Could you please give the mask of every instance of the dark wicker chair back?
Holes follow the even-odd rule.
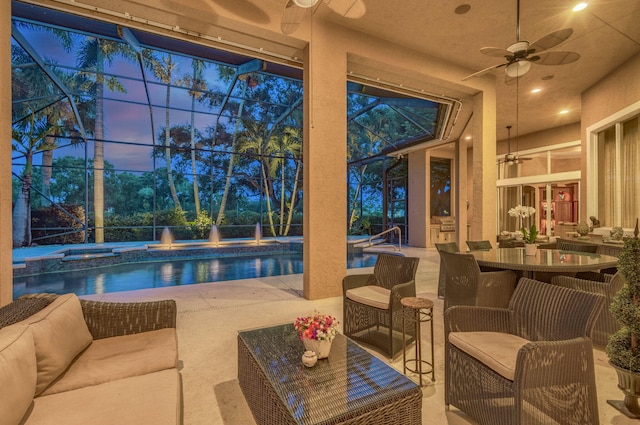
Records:
[[[449,253],[444,251],[439,253],[445,266],[446,280],[444,310],[455,305],[468,305],[506,308],[515,288],[516,278],[515,272],[509,270],[482,272],[473,254],[457,253]]]
[[[608,307],[611,303],[615,295],[623,286],[624,280],[619,273],[612,275],[593,272],[585,272],[582,278],[577,278],[566,276],[556,276],[551,279],[551,283],[557,285],[569,288],[603,295],[605,298],[604,306],[601,310],[591,335],[594,344],[601,346],[605,346],[608,342],[610,337],[621,328],[617,320],[611,313]]]
[[[437,294],[439,298],[444,298],[445,296],[446,277],[445,268],[442,259],[440,261],[439,273],[438,288],[438,292]],[[439,253],[442,251],[456,253],[460,252],[459,245],[455,242],[449,242],[447,243],[436,243],[435,246]]]
[[[377,258],[372,278],[369,283],[371,285],[377,285],[389,289],[398,284],[414,280],[420,258],[402,256],[391,254],[380,253]]]
[[[580,252],[591,253],[597,253],[598,245],[594,244],[573,243],[569,241],[563,240],[562,239],[558,241],[558,249],[568,251]]]
[[[512,313],[511,325],[511,333],[532,341],[544,341],[563,340],[581,337],[590,336],[604,302],[604,297],[590,293],[570,289],[526,278],[521,278],[508,306]]]
[[[468,247],[470,251],[483,250],[489,250],[493,248],[493,247],[489,240],[469,241],[470,240],[466,241]]]

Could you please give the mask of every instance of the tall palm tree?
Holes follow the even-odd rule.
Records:
[[[299,129],[292,127],[288,127],[284,129],[283,133],[274,144],[275,154],[277,155],[274,159],[274,165],[280,169],[280,199],[279,232],[280,235],[287,235],[290,227],[297,193],[298,180],[301,167],[301,163],[300,159],[302,150],[302,138]],[[296,165],[296,169],[290,202],[286,202],[286,168],[288,156],[292,156]],[[285,229],[285,209],[288,205],[288,210]]]
[[[59,132],[60,128],[51,124],[45,115],[36,116],[33,112],[28,118],[15,125],[12,130],[12,149],[23,155],[25,159],[25,165],[22,176],[22,183],[21,190],[16,200],[13,210],[13,247],[27,246],[31,244],[31,218],[30,195],[32,181],[33,167],[33,154],[40,150],[51,148],[46,142],[48,136]]]
[[[153,71],[156,77],[166,84],[165,107],[165,157],[167,177],[171,196],[175,205],[178,210],[182,209],[177,193],[173,177],[171,158],[170,115],[171,84],[174,72],[179,64],[173,58],[171,54],[168,54],[160,60],[153,61],[152,66]]]
[[[238,135],[237,152],[242,153],[251,153],[257,156],[260,166],[262,185],[261,189],[264,193],[267,209],[267,215],[272,236],[276,236],[271,200],[272,196],[272,187],[269,183],[269,177],[274,177],[276,170],[276,163],[272,160],[271,154],[276,146],[277,138],[272,136],[269,140],[265,140],[269,132],[265,123],[254,121],[249,121],[245,123],[245,130]]]
[[[249,86],[246,78],[242,84],[241,100],[238,109],[237,119],[235,120],[234,131],[232,138],[231,152],[229,158],[225,180],[225,184],[216,221],[217,226],[221,224],[223,219],[231,183],[231,178],[233,173],[235,158],[235,153],[237,150],[236,146],[238,141],[238,135],[240,128],[242,114],[245,102],[244,99]]]
[[[191,98],[191,135],[190,139],[191,143],[191,166],[193,190],[196,216],[199,216],[201,208],[198,185],[196,155],[195,124],[195,104],[196,100],[200,101],[204,98],[204,94],[207,89],[207,85],[203,75],[207,65],[202,59],[192,59],[191,63],[192,67],[192,76],[187,75],[177,83],[189,88],[189,94]]]
[[[126,92],[125,88],[116,78],[105,76],[104,71],[105,62],[111,64],[117,55],[134,61],[135,57],[133,50],[123,43],[92,37],[87,37],[78,50],[77,60],[79,68],[89,70],[82,73],[87,77],[88,88],[95,96],[94,157],[94,171],[93,175],[94,185],[94,211],[95,243],[104,243],[104,140],[105,136],[104,121],[104,102],[105,88],[113,91]]]

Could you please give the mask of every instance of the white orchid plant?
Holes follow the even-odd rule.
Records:
[[[509,216],[516,217],[520,219],[520,223],[521,231],[523,235],[523,239],[525,243],[531,244],[535,243],[538,235],[538,231],[534,222],[528,230],[522,224],[524,219],[533,216],[536,212],[535,208],[521,205],[518,205],[508,211]]]

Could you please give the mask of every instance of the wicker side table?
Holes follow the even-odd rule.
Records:
[[[433,310],[434,302],[428,299],[419,297],[405,297],[400,301],[403,307],[402,316],[403,360],[403,372],[406,376],[407,370],[419,376],[419,385],[422,386],[422,375],[431,374],[431,381],[435,382],[434,357],[434,349]],[[420,333],[421,324],[427,322],[430,324],[431,359],[428,361],[422,359],[421,332]],[[415,341],[415,357],[412,359],[407,359],[405,342],[406,334],[406,325],[408,321],[415,326],[416,334]]]

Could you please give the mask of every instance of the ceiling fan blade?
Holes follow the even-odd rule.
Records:
[[[483,54],[494,57],[502,57],[509,56],[513,55],[513,53],[506,49],[494,47],[484,47],[479,50],[483,53]]]
[[[565,28],[553,32],[546,35],[542,37],[530,45],[529,48],[530,53],[539,53],[557,46],[568,39],[573,33],[573,29],[569,28]]]
[[[289,34],[294,32],[300,25],[304,17],[306,10],[296,5],[293,0],[289,0],[284,8],[281,20],[281,31],[285,34]]]
[[[504,64],[494,65],[492,66],[479,71],[469,75],[463,78],[462,81],[465,81],[471,78],[479,76],[484,74],[492,70],[501,68],[502,67],[506,66],[506,63],[502,63]]]
[[[323,0],[326,5],[330,8],[336,13],[341,15],[347,18],[353,19],[357,19],[362,17],[366,12],[366,7],[363,0]]]
[[[541,53],[538,60],[534,63],[544,65],[562,65],[572,63],[576,61],[580,58],[579,54],[575,52],[559,51],[553,51],[551,52]]]

